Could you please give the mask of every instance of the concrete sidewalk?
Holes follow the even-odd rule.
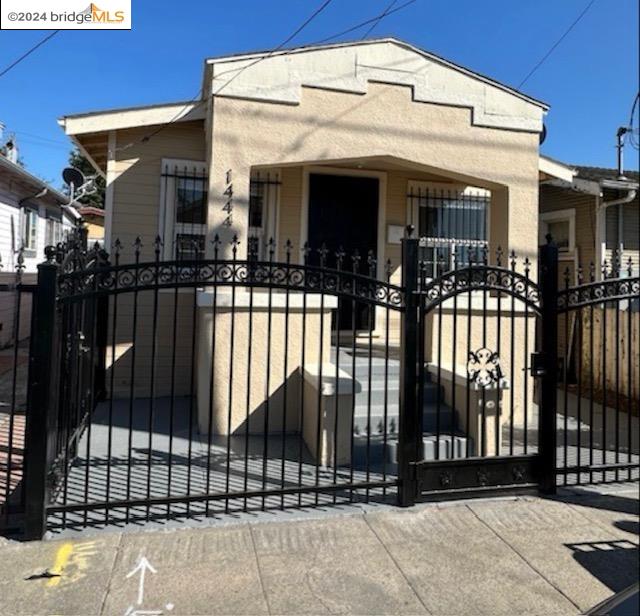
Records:
[[[0,613],[5,614],[289,614],[308,613],[485,615],[548,614],[578,614],[636,581],[638,574],[638,485],[591,493],[575,490],[552,500],[521,498],[419,506],[407,510],[355,508],[351,513],[327,514],[284,522],[251,522],[207,528],[135,533],[110,533],[37,543],[0,543]]]

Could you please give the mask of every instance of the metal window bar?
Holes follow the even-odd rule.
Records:
[[[208,177],[206,171],[202,166],[172,165],[166,164],[161,175],[164,198],[162,209],[163,218],[160,239],[165,248],[164,254],[169,255],[178,260],[187,260],[204,258],[206,235],[208,192]]]
[[[427,278],[432,279],[454,268],[454,259],[459,267],[472,262],[476,251],[471,249],[488,246],[487,227],[487,215],[491,197],[481,192],[422,188],[411,186],[408,195],[412,214],[418,223],[418,233],[420,240],[420,259],[424,262],[427,269]]]

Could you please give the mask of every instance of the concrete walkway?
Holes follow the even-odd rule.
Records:
[[[361,508],[279,521],[254,521],[201,529],[124,533],[80,534],[74,539],[19,544],[0,540],[0,610],[1,614],[300,614],[428,614],[457,615],[578,614],[636,581],[638,573],[638,486],[634,484],[595,492],[572,490],[552,500],[529,498],[458,502],[454,504],[417,506],[406,511],[391,507]]]

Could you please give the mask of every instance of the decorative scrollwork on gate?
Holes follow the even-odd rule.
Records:
[[[573,309],[603,302],[610,301],[616,301],[626,299],[638,299],[640,296],[640,277],[635,277],[631,278],[619,278],[589,283],[566,289],[560,291],[558,295],[558,310],[562,312]]]
[[[404,294],[402,288],[369,276],[348,271],[307,265],[295,265],[287,263],[231,260],[203,260],[199,261],[146,262],[122,265],[90,267],[63,274],[59,277],[59,293],[61,298],[78,297],[92,292],[131,291],[153,288],[210,285],[269,287],[292,291],[303,291],[345,296],[353,299],[400,310],[404,305]]]
[[[467,367],[469,381],[475,383],[481,387],[486,387],[495,383],[499,383],[502,377],[502,373],[498,353],[494,352],[487,348],[483,347],[475,351],[470,351]]]
[[[513,269],[487,265],[473,265],[468,267],[453,270],[423,285],[419,292],[426,300],[425,310],[428,310],[447,299],[463,292],[476,291],[497,291],[508,294],[522,301],[534,310],[539,310],[540,298],[538,286],[526,275],[521,274]]]

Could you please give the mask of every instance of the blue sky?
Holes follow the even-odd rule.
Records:
[[[133,24],[132,31],[63,31],[0,79],[0,119],[16,134],[27,169],[59,186],[60,169],[66,164],[69,145],[55,119],[65,114],[105,108],[190,99],[199,89],[204,57],[274,47],[288,37],[320,4],[320,0],[255,0],[170,2],[163,0],[132,0]],[[638,89],[638,0],[596,0],[590,10],[540,69],[524,84],[523,91],[552,105],[546,120],[549,135],[541,150],[546,154],[573,163],[615,166],[615,129],[627,123],[633,99]],[[371,36],[395,36],[505,83],[515,87],[585,7],[588,0],[419,0],[381,21]],[[335,0],[291,44],[315,42],[382,12],[391,0]],[[47,34],[41,31],[1,31],[0,36],[0,70]],[[629,167],[637,166],[637,153],[629,148],[629,158]],[[366,26],[346,38],[363,37]]]

